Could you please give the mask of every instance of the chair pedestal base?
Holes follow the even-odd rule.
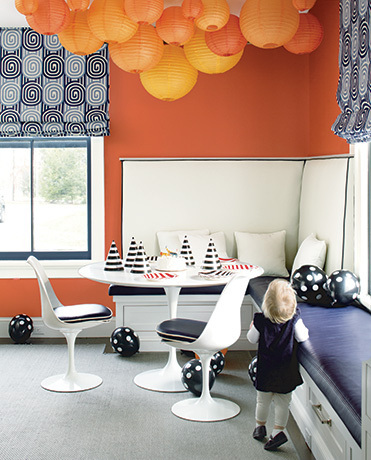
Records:
[[[92,374],[82,373],[75,373],[72,375],[64,374],[52,376],[45,379],[41,382],[41,385],[44,389],[55,392],[77,392],[89,390],[97,387],[102,384],[102,379],[98,376]]]
[[[189,399],[181,401],[173,405],[171,411],[172,409],[173,414],[183,419],[194,421],[207,422],[220,421],[232,418],[239,414],[240,410],[239,406],[233,402],[228,400],[217,398],[213,398],[203,399],[201,396],[201,399]]]

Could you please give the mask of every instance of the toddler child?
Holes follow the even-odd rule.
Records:
[[[267,434],[266,425],[270,405],[273,399],[275,408],[274,428],[270,437],[263,447],[267,450],[273,450],[288,441],[284,432],[289,416],[289,408],[293,390],[303,383],[299,370],[296,351],[298,342],[302,342],[308,339],[308,330],[300,317],[300,312],[296,307],[296,298],[295,293],[288,281],[281,279],[276,279],[270,283],[264,298],[262,308],[262,313],[256,313],[247,336],[248,340],[253,343],[258,343],[257,371],[255,385],[257,392],[256,413],[256,426],[253,433],[253,437],[258,440],[263,440]]]

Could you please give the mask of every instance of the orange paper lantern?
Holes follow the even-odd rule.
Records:
[[[202,30],[207,31],[215,31],[220,29],[225,26],[229,18],[230,11],[229,6],[226,0],[202,0],[204,7],[202,14],[197,18],[196,17],[195,22],[196,26]]]
[[[295,34],[299,25],[299,13],[294,7],[291,0],[247,0],[241,8],[240,17],[240,24],[241,30],[247,41],[256,46],[262,48],[277,48],[290,40]]]
[[[160,38],[169,44],[177,46],[183,45],[191,39],[194,33],[194,26],[193,21],[187,19],[183,16],[181,6],[172,6],[164,10],[162,15],[156,23],[156,29]]]
[[[312,8],[316,2],[316,0],[292,0],[293,4],[294,7],[299,11],[304,11],[308,10]]]
[[[321,44],[323,37],[324,33],[323,28],[320,22],[317,17],[310,13],[300,14],[300,20],[298,29],[296,33],[292,39],[284,45],[284,48],[290,52],[296,54],[305,54],[313,52]]]
[[[38,7],[38,0],[15,0],[15,6],[18,11],[19,12],[24,15],[29,15],[35,13]]]
[[[139,24],[151,24],[156,22],[160,17],[163,11],[164,7],[164,0],[125,0],[125,11],[128,17],[133,21]]]
[[[126,16],[124,9],[124,0],[94,0],[88,11],[88,24],[94,35],[105,42],[111,43],[122,42],[130,39],[136,32],[138,28],[138,24],[135,23]]]
[[[83,11],[87,10],[90,4],[90,0],[67,0],[67,4],[71,11]]]
[[[91,31],[88,25],[87,18],[87,11],[81,11],[77,12],[71,12],[71,20],[68,26],[58,34],[59,39],[63,47],[69,51],[77,55],[87,55],[93,53],[101,48],[104,42],[95,36]]]
[[[140,25],[135,35],[129,40],[123,43],[111,44],[109,46],[110,55],[113,61],[117,66],[126,71],[132,73],[140,73],[144,71],[149,70],[157,65],[161,59],[163,54],[164,48],[163,42],[152,25]]]
[[[190,64],[186,58],[182,48],[169,45],[165,45],[163,56],[159,64],[152,69],[144,72],[140,74],[140,80],[145,89],[153,96],[164,101],[173,101],[183,97],[190,92],[196,83],[198,75],[197,70]]]
[[[70,11],[65,1],[63,0],[39,0],[39,6],[35,13],[26,16],[26,20],[31,28],[40,34],[49,35],[57,34],[63,30],[68,24],[70,20]]]
[[[223,28],[215,32],[205,32],[205,41],[210,50],[214,53],[221,56],[231,56],[238,53],[243,50],[247,43],[247,41],[240,30],[239,19],[237,16],[231,14],[227,23]]]
[[[212,52],[208,47],[205,40],[205,32],[197,28],[193,37],[184,47],[185,54],[190,64],[198,70],[205,73],[212,74],[223,73],[234,67],[240,60],[243,54],[243,50],[236,54],[235,55],[226,57],[220,56]]]
[[[191,20],[195,20],[197,18],[202,14],[204,7],[202,1],[203,0],[184,0],[181,7],[182,9],[183,16],[187,19]]]

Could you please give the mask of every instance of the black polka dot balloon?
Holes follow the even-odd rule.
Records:
[[[351,271],[342,269],[334,271],[329,277],[327,283],[329,292],[334,300],[336,306],[344,306],[350,304],[358,299],[360,289],[360,285],[359,278],[353,273]]]
[[[24,314],[20,314],[13,317],[10,322],[8,330],[10,338],[16,343],[25,343],[30,337],[33,330],[33,321],[28,315]]]
[[[201,361],[197,359],[192,359],[183,366],[181,379],[184,386],[187,390],[191,392],[197,396],[200,396],[202,391],[202,368]],[[215,381],[215,373],[210,366],[209,373],[209,389],[211,389]]]
[[[313,265],[303,265],[293,273],[291,284],[299,298],[312,305],[325,306],[332,306],[333,300],[328,290],[327,281],[328,277],[324,271],[318,267]]]
[[[257,354],[251,361],[249,365],[248,370],[249,375],[252,382],[255,383],[256,379],[257,369]]]
[[[212,358],[211,361],[210,366],[214,372],[216,376],[220,374],[223,371],[225,363],[225,359],[224,354],[220,351],[216,353],[215,353]]]
[[[140,343],[139,338],[135,332],[131,328],[127,327],[120,327],[115,329],[111,335],[110,340],[112,348],[118,353],[125,357],[129,357],[133,355],[139,351]]]

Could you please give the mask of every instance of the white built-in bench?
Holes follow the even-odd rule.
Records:
[[[286,266],[290,271],[299,245],[311,233],[328,244],[325,271],[329,274],[340,268],[353,270],[353,158],[349,156],[327,158],[299,159],[273,159],[137,160],[122,160],[122,247],[125,254],[132,236],[143,241],[148,256],[158,254],[159,248],[156,235],[158,231],[207,228],[211,233],[221,231],[225,233],[227,254],[236,258],[237,252],[234,232],[269,233],[286,230],[285,252]],[[369,436],[371,421],[371,361],[364,363],[363,390],[363,435],[362,449],[341,418],[306,370],[302,368],[304,383],[295,393],[292,405],[292,413],[317,460],[365,460],[371,457],[370,451],[371,441]],[[130,326],[140,335],[141,351],[165,350],[154,331],[157,324],[168,317],[166,298],[160,288],[154,295],[154,288],[147,292],[130,292],[110,287],[116,306],[116,324]],[[218,297],[218,293],[180,293],[179,315],[199,319],[207,319]],[[246,295],[242,310],[242,330],[240,339],[235,345],[234,349],[252,349],[245,338],[253,314],[260,305],[250,295]],[[331,418],[331,425],[319,421],[313,410],[317,406]]]

